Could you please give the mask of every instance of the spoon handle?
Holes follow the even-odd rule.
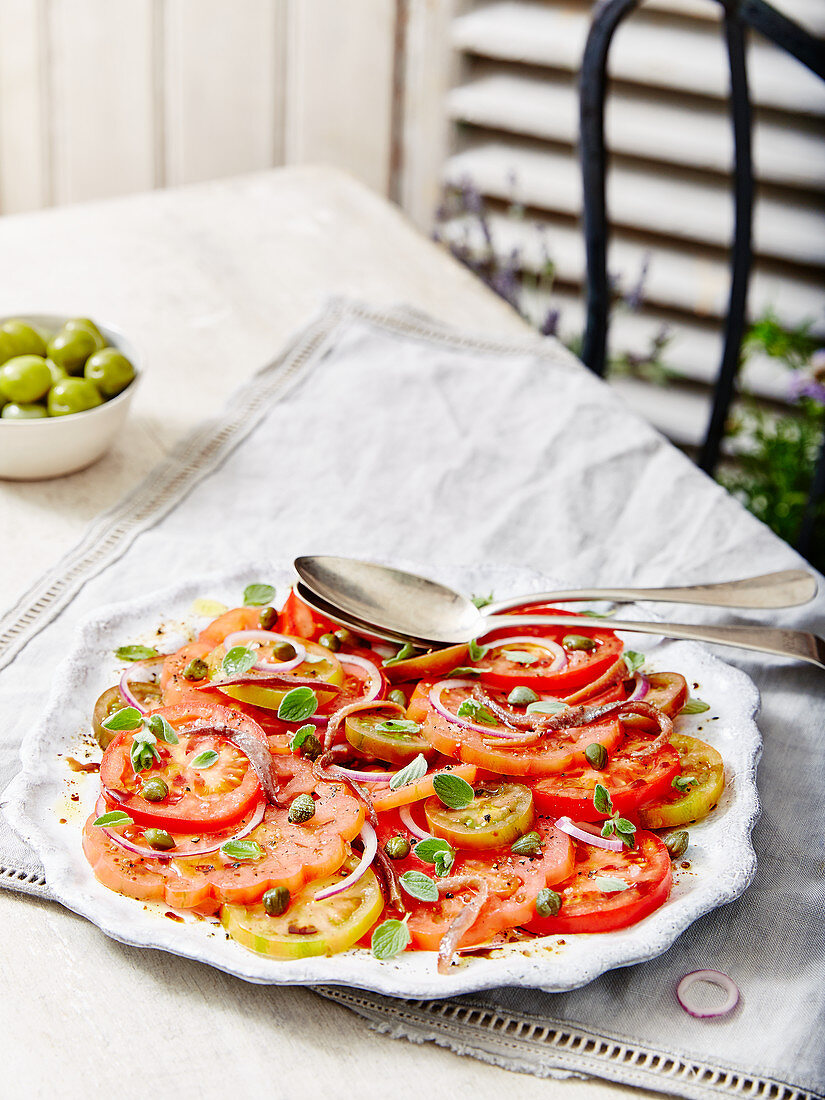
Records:
[[[672,623],[624,621],[609,619],[604,623],[604,627],[614,630],[645,633],[677,639],[701,641],[803,660],[825,669],[825,640],[809,632],[753,626],[714,626]],[[538,626],[595,627],[593,617],[570,615],[501,615],[482,620],[475,635],[482,636],[493,628]]]
[[[811,600],[817,593],[817,581],[813,575],[803,570],[787,570],[734,581],[681,587],[644,589],[624,588],[596,588],[537,593],[494,602],[482,609],[484,615],[494,615],[520,605],[528,599],[532,602],[571,602],[598,599],[620,602],[633,602],[644,600],[741,608],[766,609],[797,606]]]

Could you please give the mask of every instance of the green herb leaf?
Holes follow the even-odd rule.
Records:
[[[225,655],[222,662],[221,671],[223,676],[230,677],[248,672],[256,664],[256,656],[250,648],[245,646],[236,646],[229,650]]]
[[[504,657],[511,662],[523,665],[531,665],[537,663],[541,657],[538,654],[528,651],[513,649],[503,649],[500,655]]]
[[[480,610],[494,601],[494,594],[491,590],[489,596],[485,596],[475,595],[471,597],[471,602]]]
[[[473,661],[481,660],[487,652],[489,647],[479,645],[479,643],[473,638],[468,645],[470,659]]]
[[[490,712],[488,708],[478,701],[469,697],[461,703],[456,713],[458,717],[469,717],[476,721],[491,725],[497,725],[497,718]]]
[[[615,609],[613,609],[603,612],[588,609],[586,610],[581,610],[577,609],[576,614],[597,619],[601,619],[614,617],[616,613]]]
[[[553,698],[547,698],[536,701],[529,704],[526,709],[526,714],[539,713],[553,715],[562,713],[568,709],[568,705],[557,699]]]
[[[304,744],[308,737],[316,735],[316,728],[312,723],[307,723],[296,730],[290,743],[291,752],[294,752]]]
[[[244,606],[261,606],[270,604],[275,596],[275,588],[267,584],[254,583],[249,585],[244,589],[243,598]]]
[[[450,872],[455,860],[455,852],[451,850],[437,853],[434,860],[434,866],[435,872],[438,877],[446,877]]]
[[[690,697],[679,713],[681,715],[692,715],[707,712],[710,708],[709,704],[698,698]]]
[[[153,733],[147,729],[141,728],[134,732],[132,744],[130,748],[130,759],[135,773],[148,769],[154,761],[160,759],[160,755],[157,749],[157,740]]]
[[[470,805],[474,798],[474,791],[472,786],[465,780],[459,776],[446,772],[442,772],[435,775],[433,779],[433,786],[435,793],[444,805],[452,809],[463,809]]]
[[[398,733],[417,734],[420,730],[420,724],[411,720],[401,719],[389,719],[377,724],[374,728],[378,732]]]
[[[121,661],[132,662],[151,658],[159,656],[158,651],[152,648],[141,645],[128,645],[117,648],[115,652],[116,657]]]
[[[305,685],[291,690],[284,696],[278,708],[277,715],[280,720],[287,722],[302,722],[314,714],[318,706],[318,700],[314,691]]]
[[[117,711],[101,722],[106,729],[114,731],[134,730],[142,725],[142,715],[135,707],[126,707]]]
[[[413,850],[418,858],[427,863],[434,863],[436,856],[440,853],[449,853],[453,852],[451,845],[446,841],[440,838],[431,837],[420,841],[415,845]]]
[[[687,792],[693,784],[697,783],[697,778],[691,775],[685,776],[680,775],[674,778],[672,782],[672,788],[680,792]]]
[[[623,654],[623,658],[627,667],[629,673],[632,674],[639,670],[644,664],[646,659],[646,655],[637,651],[625,650]]]
[[[632,822],[618,816],[615,820],[616,833],[626,846],[631,849],[635,848],[635,839],[636,827]]]
[[[413,897],[421,901],[434,902],[438,900],[439,895],[438,886],[432,878],[419,871],[411,870],[401,875],[399,880],[404,890]]]
[[[450,671],[447,675],[447,678],[465,677],[472,676],[480,676],[483,670],[484,669],[474,666],[458,666]]]
[[[93,825],[102,827],[115,828],[133,824],[133,820],[129,815],[122,811],[115,810],[106,813],[96,819],[93,823]]]
[[[414,782],[423,777],[426,773],[428,769],[428,764],[426,759],[423,754],[419,754],[414,759],[393,775],[390,781],[390,788],[395,790]]]
[[[607,788],[601,784],[596,784],[594,791],[593,801],[594,807],[598,813],[613,815],[613,807],[611,797]]]
[[[627,882],[611,876],[596,876],[592,881],[595,886],[603,893],[612,893],[626,890],[631,887]]]
[[[388,667],[396,664],[415,655],[415,647],[409,642],[403,645],[393,657],[383,660],[382,665]]]
[[[232,860],[239,861],[253,861],[263,857],[263,851],[257,842],[240,839],[226,841],[221,847],[220,851]]]
[[[179,739],[177,733],[167,720],[162,716],[158,714],[151,714],[146,721],[146,726],[156,737],[168,744],[179,744]]]
[[[375,928],[371,941],[371,951],[374,957],[381,960],[394,958],[403,951],[412,940],[405,920],[390,919],[383,922]]]
[[[197,755],[191,762],[191,766],[200,770],[204,770],[213,766],[219,760],[219,754],[213,750],[207,750]]]
[[[612,818],[610,818],[604,822],[601,831],[601,836],[605,838],[611,837],[615,831],[616,827],[616,821]]]
[[[513,688],[509,694],[507,701],[512,706],[527,706],[540,700],[538,694],[529,687],[520,685]]]

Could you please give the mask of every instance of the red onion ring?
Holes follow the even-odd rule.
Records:
[[[394,772],[370,771],[359,771],[336,764],[334,766],[342,775],[359,782],[387,784],[394,775]]]
[[[540,647],[553,654],[554,658],[553,663],[543,671],[547,672],[554,672],[563,669],[568,664],[568,658],[563,646],[549,639],[530,636],[513,636],[502,639],[497,639],[487,645],[488,652],[493,649],[498,650],[505,646],[513,648],[517,644],[523,645],[527,644]],[[506,655],[499,654],[506,659]]]
[[[149,710],[140,703],[131,690],[131,682],[148,683],[157,683],[160,671],[167,656],[162,655],[135,663],[127,667],[120,678],[119,687],[120,692],[127,704],[135,708],[143,715],[149,714]]]
[[[350,665],[361,669],[367,673],[367,688],[362,701],[378,700],[383,693],[385,682],[383,674],[375,663],[365,658],[352,654],[339,654],[338,659],[343,666]]]
[[[363,876],[372,863],[377,853],[378,842],[374,828],[370,824],[365,822],[361,829],[360,834],[363,844],[363,854],[358,864],[350,874],[315,895],[315,900],[320,901],[336,895],[356,884]]]
[[[638,701],[644,699],[648,692],[650,686],[648,677],[641,673],[636,673],[634,677],[635,681],[635,686],[633,691],[628,697],[628,701]]]
[[[283,662],[256,662],[254,668],[264,671],[273,671],[286,672],[297,667],[305,661],[307,652],[306,647],[295,639],[277,633],[261,630],[246,630],[231,633],[225,639],[223,644],[227,652],[236,646],[244,646],[248,643],[254,641],[269,643],[275,640],[284,642],[292,646],[296,652],[296,657]]]
[[[434,709],[451,724],[482,733],[486,736],[508,738],[521,736],[520,732],[516,730],[507,731],[495,729],[460,717],[446,708],[441,702],[441,697],[444,691],[456,688],[468,688],[475,689],[477,685],[474,681],[463,679],[446,679],[436,683],[430,688],[429,700]]]
[[[109,839],[131,854],[144,858],[158,859],[181,858],[189,856],[202,855],[215,851],[230,840],[239,839],[247,835],[262,822],[266,807],[266,801],[262,799],[253,813],[239,831],[228,837],[224,837],[206,846],[193,846],[183,849],[158,850],[140,845],[123,837],[114,829],[103,826],[99,826]],[[102,797],[98,801],[96,808],[99,817],[109,809]]]
[[[687,1013],[696,1018],[707,1018],[725,1015],[734,1009],[738,1003],[740,996],[740,991],[728,974],[715,970],[705,969],[686,974],[680,981],[676,990],[676,995],[680,1005]],[[723,990],[727,996],[722,1005],[714,1008],[702,1008],[690,1004],[687,997],[692,987],[699,982],[707,982]]]
[[[596,847],[612,851],[621,851],[625,846],[622,840],[602,837],[598,832],[594,833],[587,823],[575,824],[567,817],[561,817],[555,823],[556,828],[577,840]]]
[[[410,804],[405,804],[399,808],[399,817],[409,832],[421,839],[432,839],[432,834],[425,831],[416,824],[412,816]]]
[[[451,924],[441,940],[438,953],[438,972],[444,974],[448,972],[463,935],[474,924],[489,896],[489,887],[487,881],[476,875],[466,875],[443,879],[438,882],[439,893],[453,892],[466,887],[477,887],[477,893],[464,907]]]

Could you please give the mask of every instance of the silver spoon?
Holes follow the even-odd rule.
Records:
[[[305,584],[299,586],[299,595],[323,614],[352,628],[397,642],[410,641],[422,646],[460,644],[500,627],[548,626],[593,627],[593,619],[587,616],[519,615],[484,615],[470,600],[446,586],[414,574],[371,563],[326,556],[306,556],[296,559],[295,567]],[[673,623],[623,621],[612,619],[609,628],[725,645],[795,658],[825,668],[825,642],[812,633],[754,626],[713,626]],[[727,596],[733,606],[742,606],[743,588],[765,582],[765,578],[753,578],[749,581],[684,589],[641,590],[644,598],[673,599],[675,594],[693,592],[694,598],[684,602],[711,603],[714,595]],[[791,599],[794,604],[808,601],[817,589],[814,577],[798,570],[770,576],[785,578],[782,582],[766,581],[767,590],[774,589],[788,585],[782,600]],[[616,590],[592,590],[588,598],[615,598],[607,593],[622,592],[621,599],[631,599],[630,589]],[[542,593],[529,596],[531,600],[559,599],[559,593]],[[506,607],[522,601],[505,602]],[[775,602],[766,606],[785,606]]]

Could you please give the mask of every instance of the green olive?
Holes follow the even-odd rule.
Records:
[[[63,330],[54,337],[48,344],[48,355],[57,365],[62,367],[70,375],[78,376],[82,374],[87,360],[94,352],[96,346],[94,338],[87,332],[82,330],[68,331]]]
[[[91,355],[86,362],[83,371],[85,377],[96,385],[105,398],[111,398],[123,391],[135,377],[135,371],[130,361],[114,348],[104,348]]]
[[[604,746],[601,743],[595,742],[588,745],[585,749],[585,756],[589,764],[596,770],[604,770],[608,762],[608,755]]]
[[[407,698],[403,690],[397,688],[390,691],[388,695],[388,701],[395,703],[406,708],[408,704]]]
[[[175,847],[175,840],[167,831],[160,829],[150,828],[145,830],[144,837],[149,846],[157,850],[168,850]]]
[[[596,648],[598,643],[594,639],[581,635],[571,634],[563,637],[562,644],[566,649],[576,651],[590,651]]]
[[[411,846],[409,840],[401,835],[389,837],[384,846],[387,856],[394,860],[398,860],[406,858],[410,854]]]
[[[66,379],[68,375],[65,369],[57,364],[49,358],[46,358],[45,362],[51,376],[51,383],[52,385],[57,382]]]
[[[259,614],[259,625],[262,630],[273,630],[277,624],[278,620],[278,613],[274,607],[263,607]]]
[[[48,411],[50,416],[60,416],[84,412],[102,404],[103,400],[94,384],[86,379],[76,378],[68,378],[54,384],[51,388],[48,395]]]
[[[30,404],[10,403],[3,406],[0,416],[4,419],[11,420],[18,420],[48,418],[48,412],[45,406],[38,404]]]
[[[356,636],[346,628],[340,628],[333,632],[336,638],[343,644],[355,645],[356,641]]]
[[[291,804],[288,816],[289,822],[295,824],[301,824],[310,820],[315,815],[315,804],[314,800],[310,794],[301,794],[294,799]]]
[[[8,360],[0,369],[0,392],[9,401],[25,404],[36,402],[45,396],[52,383],[51,375],[44,358],[34,355],[22,355]]]
[[[284,913],[290,904],[291,896],[288,888],[281,886],[267,890],[262,897],[263,906],[266,912],[269,916],[278,916]]]
[[[95,341],[95,349],[99,350],[106,347],[106,341],[98,328],[93,321],[87,318],[74,318],[67,321],[64,326],[64,331],[69,332],[79,330],[89,333]]]
[[[326,633],[318,638],[319,644],[327,648],[332,652],[336,652],[341,649],[342,641],[333,633]]]
[[[277,662],[285,662],[293,659],[296,655],[296,651],[293,645],[287,642],[281,641],[276,641],[272,647],[272,654]]]
[[[30,325],[26,322],[18,319],[10,319],[3,324],[1,330],[8,339],[6,346],[11,348],[11,357],[30,355],[45,357],[46,353],[46,345],[40,334]]]
[[[0,328],[0,365],[17,355],[14,342],[11,336],[4,332]]]
[[[141,789],[141,794],[143,798],[151,802],[159,802],[164,800],[170,792],[167,783],[160,777],[153,777],[144,782]]]
[[[205,661],[201,658],[195,657],[184,667],[183,675],[185,679],[194,681],[203,680],[209,672],[209,668]]]

